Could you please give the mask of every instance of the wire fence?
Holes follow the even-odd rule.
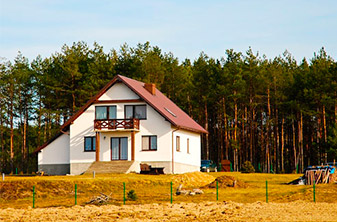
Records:
[[[224,192],[227,189],[219,188],[218,180],[215,188],[204,189],[204,193],[200,195],[196,194],[190,195],[177,195],[172,181],[166,184],[162,184],[155,187],[150,191],[147,189],[143,189],[132,183],[122,182],[118,184],[118,186],[113,188],[111,193],[106,193],[106,191],[93,188],[92,190],[88,189],[87,185],[75,183],[73,187],[65,189],[62,193],[57,189],[51,189],[49,193],[42,192],[38,189],[43,189],[43,187],[38,185],[33,185],[31,188],[31,193],[23,198],[18,198],[22,201],[17,205],[26,205],[30,201],[32,208],[43,207],[49,207],[64,206],[68,207],[76,205],[95,204],[115,204],[119,205],[132,204],[161,203],[165,202],[170,203],[189,201],[195,202],[202,201],[224,201],[228,199],[228,191]],[[279,192],[272,197],[269,195],[273,195],[272,186],[265,180],[265,188],[258,188],[262,194],[262,189],[265,191],[265,199],[263,200],[260,195],[260,201],[264,201],[268,203],[274,199],[276,201],[280,200],[276,195],[283,195]],[[317,187],[315,183],[311,186],[307,185],[304,188],[306,197],[306,201],[310,200],[316,203]],[[237,193],[249,197],[250,193],[248,191],[245,195],[245,189],[239,190],[231,190],[233,194]],[[296,194],[291,191],[287,194]],[[0,201],[5,201],[2,197]],[[96,197],[97,202],[94,202]],[[6,192],[3,189],[2,192]],[[90,200],[94,200],[91,203]]]

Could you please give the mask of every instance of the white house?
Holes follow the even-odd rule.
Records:
[[[57,135],[36,150],[38,154],[38,169],[49,174],[82,174],[95,164],[104,163],[104,168],[112,170],[121,167],[121,163],[128,163],[126,172],[134,171],[139,172],[141,163],[145,163],[155,167],[164,167],[164,173],[179,173],[199,171],[201,156],[201,143],[200,138],[202,133],[209,133],[198,124],[168,98],[155,88],[154,84],[143,83],[117,74],[107,85],[64,124]]]

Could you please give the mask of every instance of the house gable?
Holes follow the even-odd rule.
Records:
[[[144,88],[144,83],[119,75],[117,75],[104,87],[93,97],[77,112],[67,121],[61,126],[61,132],[69,130],[71,124],[81,115],[92,105],[96,103],[100,103],[102,104],[106,103],[123,102],[146,102],[150,106],[157,112],[166,120],[172,124],[172,126],[182,129],[198,133],[209,133],[197,123],[188,115],[182,110],[163,94],[157,89],[155,95],[151,94],[148,90]],[[42,146],[35,150],[36,153],[48,145],[52,141],[48,141]]]
[[[125,100],[140,99],[140,97],[136,94],[128,87],[123,83],[121,82],[117,82],[111,87],[102,95],[98,98],[97,99],[97,100],[103,102],[101,101],[120,100]]]

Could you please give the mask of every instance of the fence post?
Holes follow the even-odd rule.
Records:
[[[171,193],[170,197],[171,195],[170,201],[172,205],[173,202],[173,187],[172,189],[173,185],[172,180],[170,183],[170,195]]]
[[[35,208],[35,186],[33,186],[33,208]]]
[[[2,181],[5,181],[5,173],[2,173]]]
[[[77,205],[77,184],[75,184],[75,205]]]
[[[316,194],[315,196],[316,192],[315,189],[316,191],[315,186],[315,178],[313,181],[313,201],[316,202]]]
[[[93,179],[95,179],[95,171],[93,171]]]
[[[266,179],[266,203],[268,203],[268,181]]]
[[[18,175],[18,168],[16,168],[16,175]]]
[[[125,182],[123,182],[123,204],[125,205],[126,200],[125,193]]]
[[[218,180],[216,180],[216,199],[218,202]]]

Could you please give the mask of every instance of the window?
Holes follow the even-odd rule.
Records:
[[[86,152],[95,151],[96,149],[96,137],[84,137],[84,151]]]
[[[190,153],[189,146],[189,138],[187,138],[187,153],[189,154]]]
[[[97,120],[112,119],[116,119],[116,106],[96,106],[95,109],[95,117]]]
[[[125,119],[134,119],[132,118],[141,119],[146,119],[146,105],[125,105]]]
[[[179,153],[180,149],[180,136],[177,136],[176,139],[176,151],[178,151]]]
[[[157,136],[142,136],[142,151],[156,151],[157,149]]]

